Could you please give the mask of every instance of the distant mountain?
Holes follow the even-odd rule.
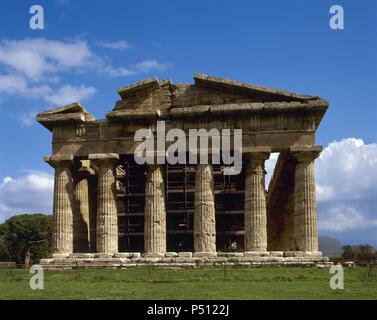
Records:
[[[323,255],[328,256],[340,256],[342,253],[342,245],[340,241],[334,238],[325,236],[320,236],[319,239],[319,250],[322,251]]]

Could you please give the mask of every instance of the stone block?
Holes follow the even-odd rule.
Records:
[[[218,252],[217,255],[219,257],[243,257],[244,255],[244,253],[242,252]]]
[[[150,252],[148,253],[144,253],[142,256],[145,258],[163,258],[165,255],[165,253]]]
[[[244,254],[245,257],[260,257],[269,256],[269,252],[267,251],[245,251]]]
[[[320,251],[313,252],[311,251],[306,251],[304,254],[305,257],[322,257],[322,252]]]
[[[69,256],[69,254],[53,254],[52,257],[54,259],[61,259],[68,258]]]
[[[192,252],[179,252],[178,255],[178,257],[183,258],[192,258]]]
[[[271,257],[282,257],[284,256],[284,252],[282,251],[270,251],[269,254]]]
[[[195,260],[192,258],[187,257],[189,258],[179,257],[175,259],[175,262],[178,263],[195,263]]]
[[[217,253],[215,252],[196,252],[191,255],[195,258],[213,258],[217,257]]]
[[[113,257],[113,254],[103,253],[95,253],[94,256],[96,259],[99,258],[104,259],[108,259]]]
[[[114,257],[117,258],[131,258],[133,257],[133,253],[131,252],[120,252],[122,253],[118,253],[114,254]]]
[[[173,258],[178,257],[178,253],[176,252],[166,252],[165,255],[165,257],[169,258]]]
[[[301,251],[284,251],[284,256],[287,257],[303,257],[305,253]]]

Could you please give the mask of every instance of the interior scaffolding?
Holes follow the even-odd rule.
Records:
[[[132,156],[120,156],[120,164],[116,169],[117,185],[118,229],[119,252],[144,252],[144,218],[146,165],[137,165]],[[189,251],[194,251],[193,229],[194,223],[195,166],[190,164],[181,164],[173,165],[165,164],[164,170],[166,208],[167,244],[167,250],[176,252]],[[213,165],[215,197],[217,247],[217,251],[242,251],[244,246],[244,193],[245,187],[244,170],[238,175],[223,175],[225,164]]]

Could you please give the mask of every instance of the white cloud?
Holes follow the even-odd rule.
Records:
[[[47,73],[55,73],[59,71],[73,69],[88,67],[98,63],[96,56],[90,49],[87,43],[83,41],[68,41],[66,42],[54,40],[48,40],[41,37],[36,39],[14,40],[4,40],[0,42],[0,62],[12,69],[24,75],[33,81],[40,81]]]
[[[357,230],[364,229],[377,226],[377,216],[374,220],[373,218],[370,219],[364,216],[360,211],[353,207],[342,204],[339,204],[339,206],[330,207],[324,212],[319,212],[319,217],[318,226],[321,231],[340,232],[351,230]]]
[[[135,70],[139,73],[147,73],[153,71],[164,71],[168,68],[172,66],[172,64],[170,63],[160,63],[156,60],[144,60],[138,63],[133,66]]]
[[[377,194],[377,144],[365,144],[363,139],[349,138],[339,141],[335,141],[331,143],[324,149],[316,163],[317,179],[317,183],[319,191],[318,196],[318,201],[327,201],[337,199],[360,199]]]
[[[331,143],[325,148],[316,162],[316,174],[317,188],[318,210],[319,230],[338,233],[375,228],[377,224],[377,143],[367,144],[361,139],[352,138],[348,138],[340,141],[335,141]]]
[[[105,48],[116,50],[124,50],[134,48],[134,46],[129,44],[128,42],[121,40],[123,41],[110,42],[106,42],[102,41],[98,42],[99,45]]]
[[[76,87],[71,85],[64,85],[55,90],[50,85],[30,86],[26,78],[19,75],[0,75],[0,94],[9,95],[17,95],[24,98],[31,99],[38,99],[43,100],[54,105],[62,105],[77,101],[80,101],[92,97],[97,91],[94,87],[82,85]],[[21,119],[22,124],[27,124],[24,120],[31,115],[36,111],[28,110],[29,111],[20,113],[17,118]]]
[[[104,72],[108,75],[116,77],[131,76],[137,74],[137,71],[128,69],[128,68],[119,67],[117,68],[111,66],[107,66],[104,68]]]
[[[55,105],[62,105],[78,101],[89,98],[96,93],[96,89],[93,87],[87,87],[83,85],[76,87],[69,85],[65,85],[59,89],[59,90],[44,97],[46,101],[47,101]]]
[[[5,177],[0,184],[0,219],[9,217],[15,214],[26,213],[51,213],[52,211],[53,188],[54,180],[53,176],[45,172],[33,171],[29,171],[25,175],[18,178],[9,177]]]
[[[160,63],[156,60],[143,60],[133,65],[129,68],[118,67],[118,68],[108,65],[104,67],[103,71],[107,74],[115,77],[130,76],[142,73],[149,73],[154,71],[159,72],[165,71],[165,70],[171,66],[173,65],[169,63]]]
[[[27,90],[27,83],[26,79],[21,76],[13,75],[0,75],[0,93],[11,94],[24,94]]]
[[[64,41],[50,40],[42,38],[14,40],[0,40],[0,62],[6,69],[6,73],[0,74],[0,95],[7,96],[12,95],[24,98],[41,99],[54,104],[62,104],[91,97],[97,90],[91,86],[83,86],[75,87],[69,84],[65,84],[59,88],[54,88],[61,80],[62,72],[81,72],[85,71],[98,72],[116,77],[132,76],[141,73],[160,72],[165,70],[172,65],[168,63],[160,63],[155,59],[143,60],[128,67],[115,67],[107,63],[93,52],[86,41]],[[116,42],[102,42],[103,46],[114,49],[125,49],[131,47],[125,40]]]

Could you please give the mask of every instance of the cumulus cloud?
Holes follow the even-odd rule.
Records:
[[[331,143],[324,149],[316,163],[317,177],[317,184],[319,189],[318,198],[319,201],[327,201],[335,199],[358,199],[373,195],[371,191],[377,191],[377,144],[365,144],[363,139],[349,138],[339,141],[335,141]]]
[[[156,60],[147,59],[149,60],[144,60],[134,65],[134,68],[137,72],[142,73],[147,73],[153,71],[164,71],[172,65],[169,63],[160,63]]]
[[[82,85],[78,86],[64,85],[54,90],[50,85],[31,86],[26,79],[21,76],[15,75],[0,75],[0,94],[2,93],[6,95],[17,95],[24,98],[31,99],[38,99],[43,100],[54,105],[61,105],[90,98],[94,95],[97,90],[94,87]],[[20,116],[26,115],[23,112]],[[29,115],[32,111],[28,111]]]
[[[104,72],[108,75],[115,77],[119,77],[130,76],[137,74],[137,71],[126,68],[120,67],[107,66],[104,68]]]
[[[106,73],[111,76],[119,77],[124,76],[130,76],[142,73],[146,74],[147,73],[154,72],[152,71],[160,72],[164,71],[172,65],[173,64],[167,63],[160,63],[156,60],[144,60],[133,65],[132,64],[130,68],[126,68],[120,67],[116,68],[111,66],[106,66],[104,69],[105,73]]]
[[[73,41],[65,41],[50,40],[43,38],[35,39],[13,40],[4,40],[0,42],[0,62],[12,70],[18,73],[19,80],[23,76],[31,81],[36,82],[44,80],[48,77],[53,78],[56,73],[66,71],[81,71],[85,70],[98,71],[105,73],[112,76],[128,76],[155,71],[162,72],[172,65],[169,63],[161,63],[154,59],[147,59],[134,64],[127,68],[123,67],[115,67],[110,64],[105,63],[103,59],[94,53],[87,42],[81,40]],[[133,47],[125,41],[119,41],[117,42],[99,42],[101,46],[111,49],[122,50]],[[11,92],[15,89],[11,86],[7,92]],[[22,82],[26,82],[25,78]]]
[[[10,177],[10,176],[3,178],[0,184],[0,218],[4,219],[15,214],[26,213],[51,213],[52,211],[53,188],[54,180],[53,176],[47,173],[38,171],[31,171],[18,178]]]
[[[47,73],[54,73],[58,71],[88,67],[98,62],[96,56],[91,50],[86,42],[82,41],[68,41],[66,42],[54,40],[48,40],[41,37],[36,39],[14,40],[4,40],[0,42],[0,62],[24,75],[32,81],[40,81]]]
[[[85,85],[75,86],[68,84],[59,85],[65,72],[97,72],[113,77],[126,77],[142,73],[161,72],[170,67],[171,63],[161,63],[153,59],[144,60],[126,67],[116,67],[106,62],[93,51],[87,42],[82,40],[68,41],[49,40],[44,38],[12,40],[0,40],[0,66],[5,67],[0,74],[0,99],[9,96],[16,96],[26,99],[39,99],[54,105],[59,105],[90,98],[97,91],[94,87]],[[101,42],[100,45],[109,49],[122,50],[133,47],[125,41]]]
[[[9,95],[18,95],[23,97],[32,98],[38,98],[42,97],[50,92],[51,88],[47,85],[38,85],[30,86],[27,80],[23,76],[10,74],[6,75],[0,75],[0,94]]]
[[[377,218],[369,218],[353,207],[342,204],[339,204],[334,206],[330,206],[326,212],[322,212],[321,218],[318,223],[320,231],[341,232],[351,230],[355,230],[373,227],[377,227]]]
[[[101,63],[101,59],[96,56],[85,41],[65,41],[49,40],[42,38],[35,39],[13,40],[4,40],[0,41],[0,65],[5,66],[7,74],[0,74],[0,95],[5,96],[16,96],[25,99],[29,99],[42,100],[53,105],[60,105],[89,98],[97,91],[94,87],[85,85],[75,86],[68,84],[59,86],[62,71],[76,72],[84,70],[90,70]],[[24,111],[17,117],[23,125],[29,125],[31,111]]]
[[[129,44],[127,41],[121,40],[122,41],[110,42],[106,42],[102,41],[98,42],[99,45],[103,47],[108,49],[119,50],[124,50],[134,48],[134,46]]]
[[[323,151],[316,163],[317,192],[318,204],[318,215],[320,231],[331,231],[337,233],[342,233],[352,230],[360,230],[367,231],[376,227],[377,223],[377,143],[367,144],[361,139],[350,138],[330,143]]]
[[[87,87],[83,85],[76,87],[69,85],[65,85],[57,91],[45,96],[45,100],[55,105],[62,105],[70,103],[76,101],[78,101],[89,98],[96,93],[96,89],[93,87]]]

